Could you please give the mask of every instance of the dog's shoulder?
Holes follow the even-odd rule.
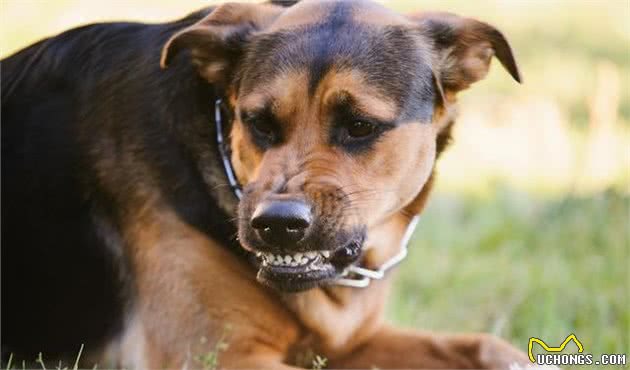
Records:
[[[3,107],[27,93],[46,94],[50,89],[57,90],[61,85],[65,88],[92,83],[100,77],[113,75],[134,68],[136,73],[133,80],[137,80],[145,74],[156,80],[161,78],[158,63],[151,63],[152,58],[159,61],[159,50],[168,37],[177,30],[192,24],[213,11],[213,6],[196,11],[173,22],[151,24],[130,22],[118,22],[96,23],[74,28],[54,36],[42,40],[16,52],[0,61],[3,71],[2,86],[2,97]]]

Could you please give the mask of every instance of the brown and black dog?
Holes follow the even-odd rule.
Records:
[[[486,334],[444,334],[393,329],[382,322],[391,273],[361,289],[336,284],[349,266],[377,269],[399,253],[402,237],[411,219],[421,211],[430,192],[436,158],[448,142],[457,94],[485,76],[494,55],[517,82],[521,79],[509,45],[501,33],[486,23],[442,12],[402,16],[374,3],[358,1],[306,1],[295,4],[224,4],[167,24],[110,23],[83,27],[40,42],[2,61],[2,329],[3,361],[13,352],[15,361],[42,352],[44,359],[72,357],[84,343],[84,363],[139,368],[201,368],[204,357],[218,354],[221,368],[292,368],[309,365],[308,353],[326,357],[330,368],[504,368],[527,357],[504,341]],[[243,189],[239,201],[225,173],[232,168]],[[218,143],[217,120],[225,126],[228,149]]]

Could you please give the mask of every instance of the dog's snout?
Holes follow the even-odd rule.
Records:
[[[306,231],[310,226],[312,221],[311,207],[307,204],[301,201],[291,200],[276,200],[274,201],[267,201],[258,205],[253,214],[251,220],[251,225],[265,242],[272,244],[279,244],[294,243],[299,241],[304,238]]]

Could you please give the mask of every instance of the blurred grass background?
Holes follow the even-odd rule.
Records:
[[[411,245],[411,255],[400,270],[388,314],[395,323],[422,328],[451,331],[489,331],[506,338],[526,351],[528,338],[534,335],[556,346],[571,332],[581,340],[587,353],[630,353],[630,279],[629,275],[630,195],[630,3],[626,0],[591,1],[563,0],[549,1],[529,0],[511,1],[390,1],[385,4],[400,11],[444,10],[484,20],[500,28],[513,45],[525,82],[517,86],[495,61],[488,78],[461,95],[460,117],[454,133],[454,143],[439,162],[436,191],[425,212]],[[5,56],[41,38],[81,24],[109,20],[167,21],[212,3],[195,0],[120,0],[109,2],[78,0],[1,0],[0,56]]]

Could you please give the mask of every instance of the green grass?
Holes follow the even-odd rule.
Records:
[[[569,333],[575,333],[589,353],[630,353],[630,316],[628,287],[629,195],[614,189],[587,197],[566,196],[562,198],[540,199],[499,186],[486,197],[470,195],[439,195],[432,199],[424,213],[410,246],[410,255],[399,271],[388,313],[389,318],[398,324],[442,331],[477,331],[492,332],[505,338],[525,351],[529,337],[538,337],[553,345],[559,344]]]

